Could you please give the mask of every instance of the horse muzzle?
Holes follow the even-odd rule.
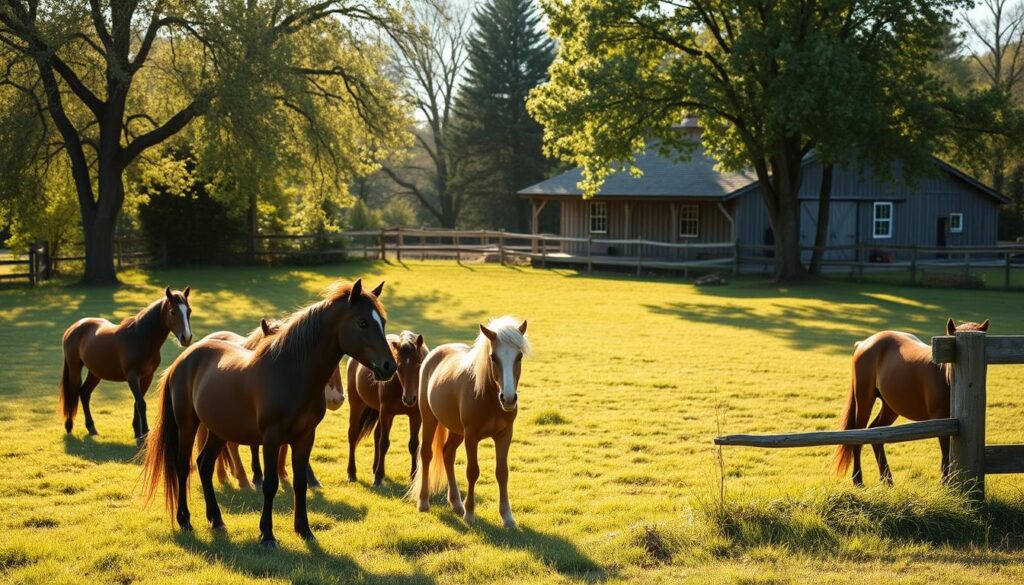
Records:
[[[408,398],[404,395],[402,397],[402,402],[406,407],[410,407],[414,406],[417,402],[417,397],[413,396]]]
[[[181,335],[178,338],[179,342],[182,347],[187,347],[191,344],[192,340],[192,335],[187,336]]]
[[[382,382],[390,380],[395,374],[397,370],[397,365],[393,359],[388,359],[378,365],[374,364],[371,369],[375,379]]]
[[[518,394],[514,395],[512,399],[507,401],[503,394],[499,394],[498,398],[501,408],[506,412],[512,412],[517,409],[518,401]]]

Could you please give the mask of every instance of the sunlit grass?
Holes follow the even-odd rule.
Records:
[[[993,321],[993,334],[1024,333],[1021,293],[940,290],[835,282],[782,289],[744,278],[728,286],[702,290],[672,279],[649,280],[483,265],[414,262],[403,265],[356,263],[314,268],[216,268],[128,273],[125,287],[96,289],[52,284],[0,291],[0,504],[0,581],[44,583],[113,582],[483,583],[566,582],[846,583],[1021,582],[1024,578],[1024,476],[989,477],[990,504],[977,511],[938,485],[938,448],[934,441],[897,444],[887,448],[898,487],[880,489],[870,448],[863,454],[870,489],[858,491],[826,474],[829,449],[724,450],[724,501],[717,457],[710,439],[719,432],[777,432],[833,428],[849,384],[849,356],[854,342],[881,328],[905,329],[925,339],[942,332],[946,318]],[[217,329],[248,331],[264,316],[282,314],[310,300],[334,278],[385,279],[389,330],[416,329],[431,345],[474,338],[477,323],[508,312],[529,319],[534,353],[524,366],[519,419],[512,448],[510,493],[521,531],[500,528],[491,443],[482,445],[477,525],[467,527],[438,496],[427,515],[402,498],[408,467],[405,420],[395,423],[385,487],[370,488],[371,441],[359,448],[359,483],[345,482],[347,406],[327,416],[319,430],[313,461],[327,489],[310,500],[311,521],[319,543],[310,548],[291,532],[291,490],[287,484],[276,502],[276,527],[283,549],[269,554],[256,546],[260,496],[230,487],[217,487],[229,534],[215,537],[202,523],[202,497],[195,485],[191,495],[196,534],[179,534],[160,507],[140,508],[128,387],[104,382],[94,394],[93,407],[101,437],[85,437],[82,420],[67,437],[55,412],[61,333],[79,316],[125,317],[158,296],[164,285],[193,287],[193,327],[198,336]],[[998,366],[989,376],[989,443],[1024,442],[1024,367]],[[170,340],[163,348],[164,366],[180,351]],[[149,393],[151,423],[157,409]]]

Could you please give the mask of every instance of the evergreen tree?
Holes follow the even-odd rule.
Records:
[[[553,58],[553,44],[541,27],[539,14],[531,0],[487,0],[474,14],[475,27],[468,46],[469,61],[463,87],[456,104],[456,149],[464,159],[458,180],[460,190],[469,198],[468,220],[475,223],[521,231],[527,229],[530,218],[526,203],[515,196],[517,190],[542,180],[550,167],[542,152],[542,128],[525,110],[530,90],[547,80],[547,69]]]

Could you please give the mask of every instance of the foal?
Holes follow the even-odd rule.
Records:
[[[408,447],[411,458],[411,474],[415,474],[421,415],[416,403],[419,390],[419,376],[421,363],[429,351],[421,335],[410,331],[403,331],[398,335],[388,335],[388,340],[398,365],[397,374],[387,382],[375,381],[371,371],[356,362],[350,360],[347,367],[347,379],[350,403],[348,481],[356,481],[355,450],[358,442],[374,428],[374,486],[380,486],[385,476],[385,458],[390,445],[390,432],[395,415],[409,416],[410,437]]]
[[[841,417],[841,430],[891,426],[900,415],[914,421],[948,418],[950,414],[950,364],[939,365],[932,362],[932,348],[913,335],[896,331],[881,331],[856,344],[853,358],[852,379],[846,406]],[[835,473],[842,476],[853,462],[852,480],[855,485],[862,486],[861,445],[841,445],[836,448],[832,466]],[[883,483],[892,484],[893,478],[885,453],[884,444],[872,444]],[[957,325],[949,318],[946,327],[946,335],[953,335],[958,331],[988,331],[989,320],[981,324],[967,322]],[[939,441],[941,453],[941,478],[944,483],[948,480],[949,450],[949,437],[941,437]],[[879,414],[868,424],[876,396],[882,403]]]
[[[144,437],[149,431],[144,396],[161,361],[160,350],[168,334],[172,332],[183,347],[187,347],[192,341],[190,318],[192,311],[189,301],[190,286],[179,292],[166,287],[164,296],[117,325],[100,318],[84,318],[71,325],[65,332],[63,338],[64,364],[60,384],[59,403],[66,431],[71,433],[80,399],[85,416],[85,425],[90,435],[98,435],[90,408],[91,394],[101,380],[127,382],[135,401],[132,425],[137,444],[141,446]],[[81,371],[83,366],[88,370],[85,382],[81,383]]]
[[[371,292],[363,292],[360,280],[351,285],[337,285],[329,291],[323,300],[293,314],[278,334],[262,340],[253,351],[219,340],[204,341],[188,349],[166,370],[160,382],[160,413],[154,431],[148,438],[143,472],[146,500],[150,502],[159,484],[164,484],[165,502],[183,530],[192,530],[187,499],[191,457],[197,426],[205,425],[210,435],[197,461],[206,507],[206,517],[215,531],[225,529],[213,486],[214,463],[226,441],[242,444],[262,444],[266,477],[262,487],[264,499],[260,525],[260,544],[276,547],[272,523],[273,502],[278,489],[277,461],[280,445],[289,444],[293,451],[294,529],[304,539],[313,539],[306,508],[306,470],[317,427],[327,410],[323,388],[344,354],[369,366],[379,379],[387,380],[397,368],[384,334],[385,313],[378,300],[383,283]]]
[[[530,352],[526,337],[527,321],[517,324],[512,317],[506,316],[479,326],[480,333],[472,347],[462,344],[448,344],[437,347],[427,356],[421,368],[419,405],[423,421],[420,455],[421,460],[408,494],[410,498],[418,497],[419,511],[429,510],[429,494],[439,491],[447,480],[449,501],[456,513],[462,514],[467,522],[474,521],[475,485],[480,473],[477,454],[478,444],[484,438],[494,438],[496,463],[495,474],[499,489],[499,511],[506,529],[516,527],[508,497],[508,454],[511,443],[518,402],[517,386],[520,380],[522,357]],[[454,462],[457,449],[464,439],[466,445],[468,490],[464,506],[454,475]]]

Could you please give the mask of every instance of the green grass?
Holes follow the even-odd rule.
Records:
[[[53,583],[103,582],[428,583],[540,582],[747,583],[1018,583],[1024,580],[1024,476],[990,476],[988,503],[977,510],[938,484],[938,448],[934,441],[895,444],[887,448],[897,486],[881,489],[870,450],[864,453],[869,489],[857,490],[826,473],[829,449],[726,449],[722,471],[710,439],[718,433],[832,429],[845,397],[852,343],[883,327],[907,330],[927,338],[942,331],[946,317],[993,321],[993,333],[1024,333],[1021,293],[940,290],[832,281],[786,289],[747,279],[702,290],[672,279],[647,280],[486,265],[414,262],[403,265],[356,263],[314,268],[193,269],[127,273],[124,288],[84,288],[53,283],[35,289],[11,288],[0,291],[0,531],[0,582]],[[248,330],[263,316],[279,314],[309,301],[333,278],[387,279],[388,330],[415,329],[432,345],[473,339],[477,322],[509,312],[529,319],[535,354],[524,363],[520,414],[511,456],[510,493],[521,531],[500,529],[491,443],[482,446],[477,524],[467,527],[439,497],[426,515],[401,498],[408,461],[405,424],[396,424],[384,488],[370,487],[370,443],[358,450],[359,483],[345,482],[347,406],[326,416],[312,458],[327,490],[310,498],[311,522],[320,540],[309,547],[291,532],[291,491],[287,481],[274,506],[281,551],[263,551],[256,545],[260,496],[230,487],[217,487],[229,532],[218,537],[202,524],[201,494],[194,484],[191,498],[198,530],[190,536],[174,530],[162,507],[141,508],[127,386],[103,382],[92,401],[101,437],[87,438],[80,417],[72,436],[65,435],[55,409],[62,331],[79,316],[125,317],[158,295],[164,284],[193,286],[194,330],[200,335],[217,329]],[[1024,442],[1024,367],[995,366],[989,380],[988,434],[991,443]],[[162,352],[166,366],[180,350],[168,341]],[[149,395],[151,423],[157,409],[153,393]]]

